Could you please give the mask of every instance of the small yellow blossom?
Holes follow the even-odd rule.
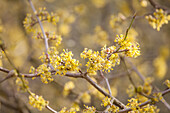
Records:
[[[91,97],[89,93],[86,92],[82,94],[84,95],[81,96],[81,100],[85,103],[86,103],[86,104],[91,102]]]
[[[89,107],[84,105],[85,106],[85,110],[84,108],[83,113],[95,113],[96,109],[96,108],[92,106],[93,107]]]
[[[170,88],[170,81],[168,80],[167,80],[163,83],[169,88]]]
[[[105,107],[109,105],[112,105],[111,100],[111,98],[105,97],[102,101],[101,107],[102,106],[104,106]]]
[[[31,93],[31,95],[29,95],[29,104],[33,106],[35,108],[36,108],[41,111],[44,107],[45,109],[46,104],[47,106],[49,102],[45,100],[44,100],[42,96],[35,95],[34,93]]]

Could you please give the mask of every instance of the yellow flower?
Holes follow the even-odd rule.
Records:
[[[42,96],[35,95],[34,93],[31,93],[31,95],[29,95],[29,104],[33,106],[35,108],[36,108],[41,111],[44,107],[45,109],[46,104],[47,106],[49,102],[45,100],[44,100]]]

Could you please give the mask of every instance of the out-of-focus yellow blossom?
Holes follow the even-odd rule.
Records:
[[[155,74],[159,79],[163,79],[165,76],[168,70],[167,60],[169,56],[169,47],[165,46],[161,46],[163,47],[160,47],[159,56],[154,59],[153,64],[155,68]]]
[[[168,13],[166,12],[162,9],[156,9],[156,11],[152,14],[155,16],[149,15],[150,16],[146,16],[147,21],[148,20],[150,25],[155,29],[157,29],[157,31],[160,31],[160,27],[161,28],[163,24],[168,24],[168,22],[170,19],[170,15],[166,14]]]
[[[96,39],[94,39],[96,43],[100,45],[100,46],[109,45],[108,35],[107,32],[102,29],[101,26],[96,26],[95,31],[94,38]]]
[[[59,30],[60,34],[65,36],[68,35],[71,30],[70,26],[67,24],[62,24],[59,26]]]
[[[140,3],[141,6],[143,7],[147,7],[148,3],[147,4],[147,0],[141,0]]]
[[[135,42],[138,35],[138,32],[133,28],[131,28],[128,34],[129,41],[131,42]]]
[[[119,15],[112,15],[109,22],[110,26],[114,31],[114,32],[117,31],[117,33],[121,33],[122,31],[122,27],[121,29],[120,24],[122,24],[126,18],[122,13],[117,14]]]
[[[107,0],[92,0],[92,4],[93,3],[95,7],[100,8],[104,7],[106,4]]]
[[[153,80],[154,79],[149,77],[145,79],[143,87],[143,91],[141,91],[147,95],[150,95],[152,92],[153,87],[151,85],[153,81]]]
[[[166,74],[166,73],[168,69],[167,62],[166,64],[166,59],[163,58],[165,57],[158,56],[155,60],[154,58],[153,64],[155,68],[155,72],[157,76],[159,79],[163,79]]]
[[[67,82],[64,86],[63,95],[66,96],[69,94],[70,90],[74,89],[75,87],[74,83],[71,81]]]
[[[102,47],[105,45],[109,45],[110,44],[109,37],[106,31],[101,28],[103,27],[99,26],[96,26],[94,30],[94,33],[93,34],[89,34],[81,37],[82,42],[81,40],[81,42],[83,46],[88,47],[86,46],[91,47],[101,46],[99,47],[103,46]],[[87,44],[88,42],[88,46]]]
[[[74,11],[79,14],[84,14],[86,11],[86,6],[84,4],[80,4],[74,7]]]
[[[117,88],[113,87],[111,87],[112,96],[116,97],[118,92]]]
[[[96,108],[92,106],[93,107],[89,107],[85,105],[84,104],[85,108],[83,111],[83,113],[95,113],[96,112]]]
[[[129,96],[130,97],[134,96],[136,94],[135,89],[132,84],[130,84],[127,90],[126,91],[126,92]]]
[[[59,17],[61,21],[59,23],[59,29],[58,27],[59,31],[58,29],[59,32],[57,32],[63,36],[67,36],[70,32],[71,30],[71,26],[70,26],[74,21],[75,23],[76,18],[74,14],[68,10],[64,9],[66,10],[64,10],[58,9],[60,10],[56,10],[58,11],[56,12]]]
[[[86,103],[86,104],[91,102],[91,97],[89,93],[86,92],[82,94],[84,95],[81,96],[81,100],[85,103]]]
[[[142,103],[147,101],[149,99],[147,97],[143,96],[142,95],[137,93],[136,97],[139,101],[140,102]]]
[[[169,88],[170,88],[170,81],[168,80],[167,80],[163,83]]]
[[[20,91],[26,92],[29,87],[28,84],[30,83],[23,77],[25,76],[21,75],[22,78],[18,77],[17,78],[15,82],[17,86],[17,90]],[[24,82],[24,83],[23,84],[23,82]]]
[[[47,106],[49,102],[45,100],[44,99],[42,96],[35,95],[34,93],[31,93],[31,95],[29,95],[29,104],[33,106],[35,108],[36,108],[41,111],[44,107],[45,109],[46,104]]]
[[[75,108],[78,112],[80,109],[80,107],[77,102],[74,102],[72,106],[72,108]]]

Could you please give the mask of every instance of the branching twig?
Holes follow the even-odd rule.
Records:
[[[42,33],[44,37],[45,46],[46,50],[46,55],[49,47],[48,44],[48,39],[45,33],[44,29],[42,25],[42,23],[40,19],[36,13],[36,10],[31,0],[28,0],[28,2],[29,2],[34,13],[37,19],[41,29]]]
[[[152,100],[150,98],[149,100],[139,105],[139,107],[142,107],[150,103],[152,103]],[[128,113],[126,112],[133,110],[130,108],[126,108],[128,109],[121,110],[117,113]],[[162,95],[164,95],[170,92],[170,89],[166,89],[168,90],[162,91]]]
[[[135,70],[133,71],[137,73],[136,74],[140,77],[143,82],[145,82],[145,78],[138,70],[131,61],[127,58],[126,57],[126,61],[131,65],[133,70]],[[170,106],[166,101],[164,98],[160,101],[170,110]],[[158,92],[160,90],[155,86],[152,84],[151,84]],[[164,94],[164,93],[163,92],[163,94]]]

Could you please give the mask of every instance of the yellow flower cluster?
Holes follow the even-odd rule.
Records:
[[[80,110],[75,108],[70,108],[68,111],[66,107],[65,107],[63,108],[58,112],[61,113],[78,113],[76,112]]]
[[[48,52],[48,55],[44,53],[43,54],[40,58],[43,64],[41,65],[36,69],[33,67],[31,67],[30,72],[30,73],[39,74],[43,83],[48,83],[48,81],[53,81],[53,79],[51,75],[53,73],[50,71],[55,71],[56,73],[54,74],[64,75],[67,73],[65,72],[72,71],[77,71],[75,72],[79,71],[79,66],[80,64],[78,60],[71,58],[73,57],[73,53],[71,51],[65,50],[63,48],[63,53],[62,53],[59,55],[58,56],[59,52],[58,52],[56,47],[51,47]],[[53,69],[51,68],[52,66],[53,68]]]
[[[23,75],[21,77],[23,78],[17,77],[17,78],[15,82],[17,86],[17,90],[19,91],[23,91],[26,92],[27,90],[27,88],[29,88],[28,84],[30,83],[25,79]],[[24,81],[24,85],[23,83]]]
[[[115,106],[116,105],[111,105],[109,109],[108,110],[109,112],[114,113],[118,113],[119,111],[119,107]]]
[[[115,40],[116,43],[117,41],[117,46],[121,47],[120,48],[119,50],[126,50],[125,53],[126,56],[130,57],[134,57],[135,58],[140,55],[139,45],[136,41],[136,43],[130,41],[128,37],[125,37],[125,36],[121,34],[120,37],[118,34]]]
[[[142,107],[138,106],[142,103],[138,103],[138,100],[133,98],[132,97],[129,101],[128,99],[129,103],[128,102],[127,107],[129,107],[133,110],[127,113],[158,113],[159,112],[159,108],[158,110],[157,107],[153,105],[148,104]]]
[[[45,100],[44,100],[42,96],[35,95],[34,93],[31,93],[31,95],[29,95],[29,104],[33,106],[35,108],[36,108],[41,111],[44,107],[45,109],[46,104],[47,106],[49,102]]]
[[[129,107],[134,111],[138,110],[139,108],[140,110],[139,104],[140,104],[142,103],[138,103],[138,100],[133,98],[132,97],[129,101],[128,99],[129,103],[128,102],[127,107]]]
[[[50,73],[51,69],[48,65],[47,63],[42,63],[44,64],[40,65],[36,70],[32,65],[29,72],[32,73],[37,74],[41,77],[41,81],[46,84],[49,82],[53,81],[53,79],[51,75],[51,71]]]
[[[85,48],[84,51],[80,54],[81,58],[88,58],[89,60],[86,65],[87,67],[87,72],[93,75],[95,75],[97,70],[101,70],[111,72],[109,71],[114,69],[111,67],[113,67],[117,64],[119,64],[120,60],[118,56],[118,54],[112,54],[110,57],[109,54],[110,53],[114,50],[114,46],[112,46],[108,48],[107,49],[105,45],[104,47],[103,47],[101,52],[97,51],[94,51],[90,49]]]
[[[118,54],[120,52],[124,53],[125,55],[129,57],[133,57],[135,58],[140,55],[139,46],[139,44],[137,43],[131,42],[127,36],[125,40],[125,37],[122,35],[116,37],[115,42],[118,44],[115,46],[111,46],[107,48],[106,45],[101,49],[101,52],[97,51],[92,51],[94,50],[85,48],[84,51],[80,54],[81,58],[87,58],[89,60],[86,65],[87,69],[87,72],[93,75],[95,75],[97,70],[101,70],[106,72],[107,70],[109,73],[111,69],[112,71],[114,66],[119,64],[120,62],[120,60]]]
[[[85,108],[83,111],[83,113],[95,113],[96,112],[96,108],[92,106],[93,107],[89,107],[85,105],[84,104]]]
[[[105,97],[102,101],[101,106],[104,106],[105,107],[109,105],[110,107],[111,103],[111,98]]]
[[[166,80],[164,83],[169,89],[170,87],[170,80]]]
[[[149,22],[150,25],[155,29],[157,29],[157,31],[160,31],[160,27],[161,28],[163,24],[168,24],[168,22],[170,19],[170,15],[169,15],[162,9],[156,9],[156,11],[152,14],[155,16],[149,15],[150,16],[146,16],[146,18]]]
[[[52,59],[50,63],[53,64],[54,69],[57,71],[56,74],[63,75],[65,75],[67,71],[77,71],[75,72],[79,71],[79,66],[80,64],[78,60],[71,58],[73,57],[73,53],[71,51],[65,50],[63,48],[63,53],[60,54],[60,57],[57,57],[55,60],[56,55],[55,57],[55,53],[52,57]]]
[[[47,10],[46,12],[46,8],[39,8],[39,9],[36,13],[36,14],[40,19],[42,21],[47,21],[55,25],[56,25],[57,22],[59,22],[59,16],[55,13],[51,12],[51,15]],[[31,14],[27,14],[27,15],[23,23],[26,30],[30,32],[30,31],[34,31],[33,26],[38,23],[38,20]]]

